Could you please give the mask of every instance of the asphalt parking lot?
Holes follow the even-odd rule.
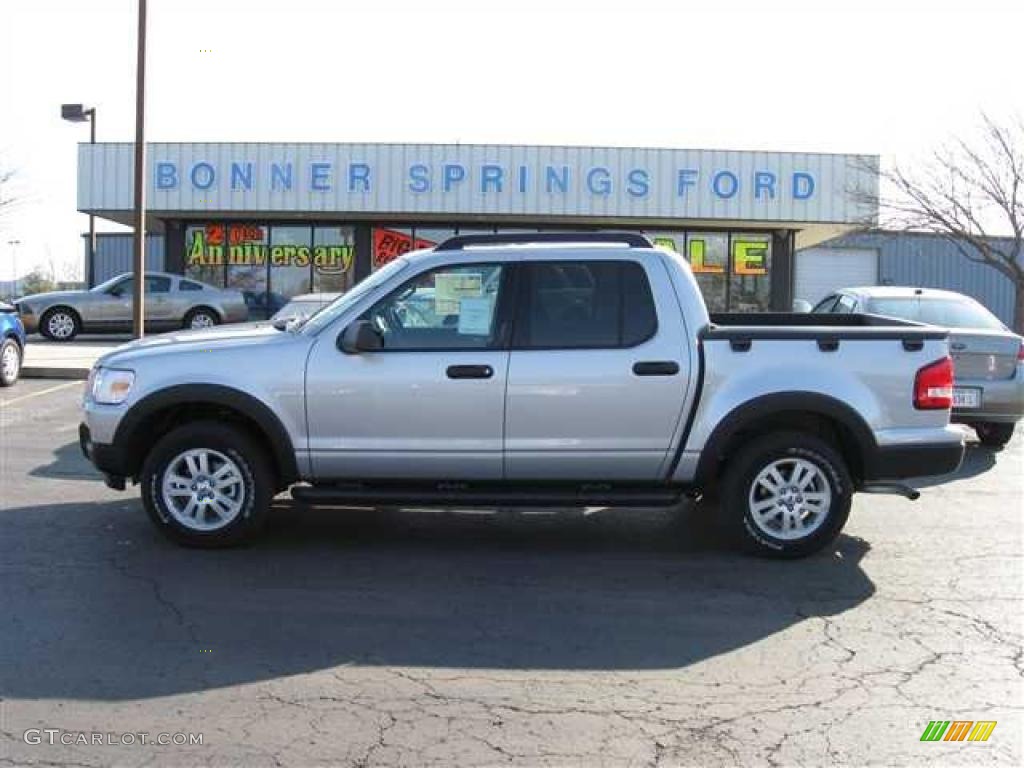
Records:
[[[78,453],[76,427],[82,382],[26,381],[0,393],[0,607],[0,763],[14,765],[639,765],[1021,765],[1024,761],[1024,442],[1019,436],[1001,454],[974,447],[955,480],[921,482],[922,500],[861,495],[834,552],[782,564],[741,557],[726,549],[701,516],[638,511],[518,515],[413,511],[308,510],[281,500],[267,534],[251,548],[220,552],[187,551],[165,542],[145,518],[135,492],[109,491]],[[203,745],[75,744],[26,744],[26,729],[60,729],[61,733],[202,733]],[[988,742],[920,742],[929,720],[997,720]]]

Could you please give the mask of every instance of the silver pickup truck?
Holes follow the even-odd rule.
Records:
[[[804,556],[829,544],[844,526],[856,490],[910,490],[893,480],[954,471],[963,459],[963,433],[950,425],[952,373],[945,330],[866,315],[709,315],[687,262],[634,233],[552,233],[458,237],[392,262],[305,322],[170,333],[123,346],[100,359],[89,378],[80,433],[82,449],[115,489],[138,481],[145,508],[159,528],[181,544],[227,546],[252,536],[264,522],[273,495],[290,488],[293,497],[312,504],[452,506],[668,506],[701,494],[717,497],[719,514],[741,544],[758,553],[781,557]]]

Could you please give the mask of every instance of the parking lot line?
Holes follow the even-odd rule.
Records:
[[[0,401],[0,408],[2,408],[44,395],[74,386],[82,386],[82,381],[75,380],[41,390],[5,401]]]

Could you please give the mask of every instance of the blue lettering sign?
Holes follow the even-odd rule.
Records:
[[[792,177],[792,194],[794,199],[799,200],[804,200],[808,199],[814,194],[815,184],[813,176],[811,174],[803,172],[795,172]]]
[[[421,164],[415,164],[409,167],[409,188],[411,192],[418,193],[428,192],[430,189],[429,168],[425,165]]]
[[[204,161],[194,164],[189,174],[192,186],[201,190],[207,190],[212,187],[215,182],[216,178],[215,170],[212,165]]]
[[[176,188],[178,183],[177,176],[177,169],[175,164],[167,162],[160,162],[156,164],[156,189],[172,189]]]
[[[634,197],[647,197],[650,188],[648,172],[643,169],[632,169],[627,176],[627,193]]]
[[[769,199],[774,199],[776,195],[775,191],[777,179],[774,173],[766,171],[756,171],[754,178],[754,185],[755,189],[754,193],[755,199],[762,199],[762,192],[766,192]]]
[[[739,181],[736,175],[732,172],[723,170],[716,173],[713,178],[712,185],[713,190],[716,196],[723,199],[729,199],[733,197],[737,194],[739,186]],[[723,185],[725,179],[727,183]]]
[[[546,168],[546,187],[548,194],[553,194],[554,187],[558,186],[558,191],[563,194],[567,192],[569,181],[569,166],[562,166],[560,170],[548,165]]]
[[[271,183],[272,191],[280,189],[288,190],[292,190],[293,167],[291,163],[282,164],[273,163],[271,167],[271,174],[272,178]]]
[[[497,193],[502,193],[503,176],[504,172],[501,166],[495,165],[483,165],[481,169],[481,193],[486,194],[488,191],[488,185],[493,186]]]
[[[695,186],[699,172],[695,169],[682,169],[678,171],[677,184],[677,196],[681,197],[685,197],[687,193],[687,189]]]
[[[349,165],[349,173],[348,188],[349,192],[360,191],[366,193],[370,192],[370,167],[364,163],[354,163]]]
[[[250,161],[243,164],[237,163],[232,163],[231,168],[231,189],[238,189],[241,185],[247,190],[252,190],[252,181],[253,165]]]
[[[331,187],[330,180],[331,163],[311,163],[310,168],[310,186],[313,191],[330,191]]]
[[[450,191],[453,185],[460,183],[465,179],[466,173],[465,167],[459,164],[445,164],[443,168],[443,190],[446,192]]]
[[[599,195],[609,195],[612,190],[612,186],[610,174],[607,168],[601,167],[594,167],[586,174],[586,184],[588,189],[592,194]]]

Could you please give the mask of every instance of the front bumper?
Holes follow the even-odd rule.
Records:
[[[981,405],[975,409],[953,409],[952,420],[957,423],[991,422],[1002,423],[1012,423],[1024,419],[1024,363],[1018,363],[1014,378],[998,380],[958,380],[953,384],[957,387],[968,387],[981,389]]]
[[[39,322],[39,316],[36,314],[23,314],[19,313],[19,318],[26,334],[32,334],[38,332]]]
[[[124,456],[112,445],[93,442],[89,425],[81,423],[79,427],[79,442],[83,455],[103,474],[106,485],[111,488],[118,490],[124,490],[127,473]]]

